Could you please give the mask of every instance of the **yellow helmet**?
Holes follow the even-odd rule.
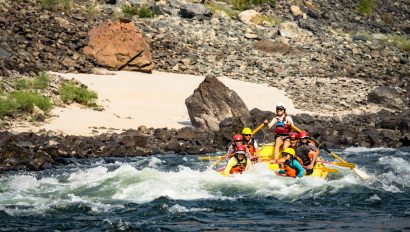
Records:
[[[296,155],[295,154],[295,150],[292,148],[285,148],[282,152],[283,155],[287,154],[286,153],[291,155],[292,156]]]
[[[252,130],[250,128],[246,127],[244,129],[243,127],[242,134],[252,134]]]

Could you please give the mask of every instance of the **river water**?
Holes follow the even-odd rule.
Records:
[[[333,175],[327,180],[308,177],[297,179],[277,176],[263,165],[256,165],[253,170],[245,174],[226,178],[207,168],[213,161],[198,161],[197,156],[161,155],[148,157],[124,158],[72,159],[69,164],[38,172],[10,172],[0,176],[0,231],[79,231],[198,231],[211,230],[234,231],[273,231],[278,230],[293,231],[297,230],[354,231],[401,231],[410,230],[410,148],[395,149],[377,148],[351,148],[344,150],[338,150],[337,154],[356,165],[372,177],[368,180],[362,180],[353,171],[339,167],[339,173]],[[322,157],[332,161],[323,150]]]

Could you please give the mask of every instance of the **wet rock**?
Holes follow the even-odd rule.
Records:
[[[166,141],[170,140],[171,139],[173,135],[168,129],[164,128],[158,128],[154,130],[154,137],[161,140],[165,142]]]
[[[175,140],[172,140],[168,142],[165,145],[165,150],[170,151],[170,152],[178,154],[179,153],[182,151],[182,146],[181,148],[180,142],[179,142]]]
[[[147,72],[151,72],[154,67],[151,54],[151,49],[144,39],[142,35],[132,22],[126,22],[116,21],[114,22],[110,22],[104,23],[92,29],[89,33],[90,39],[88,45],[83,50],[86,55],[96,60],[100,64],[104,66],[118,70],[138,71]]]
[[[189,98],[186,99],[185,102],[192,125],[201,129],[213,131],[217,131],[220,129],[219,124],[222,120],[231,117],[240,117],[244,124],[250,124],[250,117],[249,112],[245,104],[239,96],[233,91],[228,88],[220,81],[216,78],[207,76],[204,80]]]

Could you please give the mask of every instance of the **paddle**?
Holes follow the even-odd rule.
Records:
[[[208,169],[212,169],[211,168],[216,166],[217,165],[223,160],[225,159],[227,155],[230,155],[228,154],[223,155],[225,156],[220,156],[220,159],[215,162],[208,167]],[[262,129],[265,125],[263,122],[262,124],[261,124],[256,128],[252,131],[251,136],[252,136]]]
[[[224,156],[199,156],[198,159],[202,161],[217,160],[222,159],[220,158]]]
[[[338,170],[336,169],[324,167],[314,167],[314,169],[315,169],[328,172],[337,173],[338,173]],[[270,164],[283,164],[283,162],[273,162]],[[306,169],[309,167],[307,166],[301,166]],[[263,160],[265,160],[264,158]]]
[[[355,164],[351,163],[337,162],[332,162],[326,161],[318,160],[315,162],[320,162],[328,164],[332,164],[343,167],[347,167],[351,169],[354,169],[355,168]]]
[[[328,152],[329,154],[343,163],[352,164],[351,167],[353,164],[353,168],[351,168],[357,175],[363,179],[367,179],[370,178],[366,173],[360,170],[355,167],[355,164],[346,162],[345,160],[341,158],[333,152],[329,150],[326,146],[322,146],[324,150]],[[298,132],[301,132],[301,130],[293,124],[292,123],[292,128]],[[311,139],[313,141],[320,147],[321,145],[317,140],[311,137],[308,138]]]

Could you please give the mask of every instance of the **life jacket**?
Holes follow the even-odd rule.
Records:
[[[247,157],[244,157],[242,161],[239,161],[237,157],[235,157],[237,161],[237,164],[231,168],[230,173],[231,174],[240,173],[241,175],[243,171],[244,172],[246,168],[247,164]]]
[[[299,160],[303,162],[299,162],[304,166],[307,166],[311,164],[312,155],[308,153],[309,154],[298,154],[296,155],[298,159]],[[305,146],[310,149],[307,145],[303,144],[299,145],[301,146]]]
[[[290,160],[286,160],[284,164],[284,168],[285,172],[286,175],[291,177],[296,178],[297,174],[298,174],[296,169],[292,167],[291,167],[290,163],[293,162],[293,161],[295,158],[292,158]],[[299,163],[303,162],[298,158],[295,159],[297,159]]]
[[[247,143],[244,139],[244,145],[246,145],[248,149],[250,154],[253,156],[255,154],[255,150],[254,143],[255,142],[254,138],[251,138]]]
[[[287,115],[285,114],[283,118],[278,116],[276,116],[277,121],[275,127],[274,133],[277,135],[288,135],[291,131],[292,130],[291,126],[287,123],[286,124],[286,119]]]

